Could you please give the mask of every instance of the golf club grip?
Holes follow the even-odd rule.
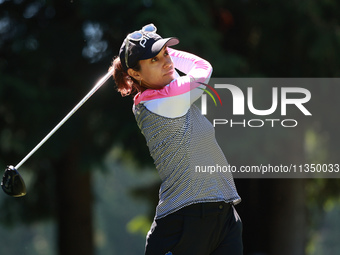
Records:
[[[40,143],[35,146],[14,168],[19,169],[23,163],[25,163],[27,159],[29,159],[44,143],[62,126],[79,108],[97,91],[109,78],[113,73],[114,69],[113,67],[112,69],[108,71],[108,73],[99,80],[91,90],[74,108],[56,125],[40,142]]]

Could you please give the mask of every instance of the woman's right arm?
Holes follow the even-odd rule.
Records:
[[[174,64],[174,67],[184,73],[188,76],[192,78],[197,82],[207,83],[209,80],[212,72],[212,68],[211,64],[207,61],[193,54],[187,52],[171,49],[173,48],[168,48],[169,55],[170,55]]]
[[[206,87],[200,83],[208,83],[212,72],[212,67],[209,62],[193,54],[168,48],[169,55],[171,56],[175,68],[186,74],[172,81],[162,89],[158,90],[145,90],[135,101],[135,105],[141,102],[151,111],[163,116],[172,118],[182,116],[187,112],[193,102],[197,100],[202,94],[204,91],[196,87],[204,88]]]

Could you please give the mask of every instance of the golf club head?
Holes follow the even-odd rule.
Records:
[[[3,175],[1,183],[2,188],[5,193],[13,197],[20,197],[26,195],[26,187],[23,179],[15,167],[11,166],[7,166],[7,167]]]

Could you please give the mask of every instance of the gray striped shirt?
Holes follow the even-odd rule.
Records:
[[[221,149],[216,140],[214,128],[207,118],[203,116],[195,105],[191,106],[185,115],[174,118],[165,117],[152,112],[145,107],[142,102],[134,106],[134,113],[138,125],[146,139],[146,141],[162,182],[159,192],[159,202],[156,209],[156,219],[161,218],[191,204],[206,202],[216,202],[220,201],[237,203],[241,201],[236,189],[233,178],[231,173],[227,171],[216,171],[212,173],[196,170],[211,166],[227,167],[228,163]]]

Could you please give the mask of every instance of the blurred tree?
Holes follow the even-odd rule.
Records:
[[[91,85],[107,70],[110,62],[106,39],[102,38],[103,29],[99,23],[86,18],[84,11],[92,7],[69,1],[1,1],[1,74],[0,78],[1,88],[1,117],[2,156],[11,162],[17,161],[20,155],[24,156],[72,107],[88,92]],[[131,145],[134,140],[130,134],[137,130],[127,122],[128,115],[120,111],[119,104],[125,104],[120,100],[112,100],[115,96],[113,86],[101,90],[107,90],[106,94],[101,93],[100,100],[93,98],[91,107],[83,106],[86,110],[81,110],[57,134],[35,155],[35,160],[27,161],[27,168],[34,171],[28,195],[17,200],[8,197],[4,204],[7,214],[2,215],[4,222],[34,221],[49,217],[58,219],[58,240],[59,254],[93,254],[91,177],[90,171],[94,163],[98,161],[112,145],[120,139]],[[102,63],[97,63],[107,57]]]
[[[226,49],[234,52],[245,59],[247,64],[239,76],[255,77],[338,77],[340,56],[339,47],[339,16],[336,14],[340,7],[336,1],[281,1],[273,3],[272,1],[242,1],[234,2],[212,1],[215,11],[215,19],[224,36]],[[239,207],[244,220],[245,255],[260,252],[267,254],[305,254],[305,248],[310,232],[310,220],[311,208],[320,210],[327,201],[339,197],[339,189],[331,187],[339,185],[339,179],[308,180],[300,179],[251,179],[237,181],[240,193],[244,200]],[[266,161],[278,165],[288,162],[293,164],[310,163],[329,163],[338,162],[339,148],[338,144],[339,136],[335,129],[339,124],[339,118],[331,117],[336,115],[335,109],[340,107],[335,97],[340,92],[339,85],[325,86],[309,86],[308,88],[312,93],[313,103],[308,105],[314,117],[305,119],[294,132],[287,133],[280,129],[270,130],[263,129],[258,132],[249,132],[239,129],[230,134],[228,142],[230,146],[225,152],[235,165],[255,165]],[[313,133],[317,140],[317,148],[311,149],[308,133]],[[269,106],[263,100],[260,105]],[[330,103],[322,102],[326,98]],[[233,147],[240,142],[244,143]]]

